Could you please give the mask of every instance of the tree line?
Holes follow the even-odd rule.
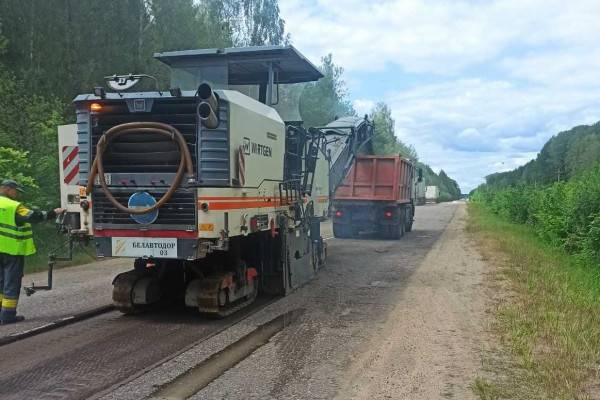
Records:
[[[557,134],[547,141],[535,159],[512,171],[493,174],[486,177],[486,183],[491,186],[498,187],[512,186],[522,184],[536,184],[543,185],[558,181],[567,181],[596,166],[600,161],[600,123],[579,126]]]
[[[512,171],[490,175],[486,179],[486,183],[477,188],[472,194],[472,199],[482,204],[494,213],[512,222],[529,225],[541,239],[586,261],[596,264],[600,261],[600,123],[588,126],[579,126],[556,135],[547,142],[535,159]]]

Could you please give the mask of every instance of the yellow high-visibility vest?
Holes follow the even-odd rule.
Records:
[[[21,255],[25,256],[34,254],[36,251],[33,239],[33,234],[31,224],[27,223],[17,226],[15,216],[17,211],[20,206],[20,203],[4,196],[0,196],[0,253],[12,255]]]

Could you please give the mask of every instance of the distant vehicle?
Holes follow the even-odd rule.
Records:
[[[416,183],[415,188],[416,205],[424,205],[426,202],[426,186],[424,181],[422,180],[421,180]]]
[[[362,232],[375,232],[388,239],[399,239],[407,232],[411,231],[414,217],[415,203],[415,185],[421,178],[417,176],[415,167],[410,161],[399,156],[358,156],[343,182],[338,187],[333,198],[333,228],[334,236],[338,238],[347,238],[356,237]]]
[[[438,186],[427,186],[426,189],[425,197],[426,199],[426,203],[437,203],[439,200],[439,190]]]

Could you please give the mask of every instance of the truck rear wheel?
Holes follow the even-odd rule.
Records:
[[[404,207],[401,211],[401,221],[399,225],[399,235],[398,239],[402,238],[404,235],[406,231],[406,225],[408,218],[408,210]]]
[[[398,240],[403,236],[404,232],[404,223],[402,222],[396,225],[389,225],[385,226],[384,237],[385,239],[392,240]]]
[[[339,238],[348,238],[352,235],[351,234],[350,230],[346,226],[342,224],[338,224],[334,223],[333,226],[333,233],[334,237]]]
[[[407,214],[404,209],[400,210],[399,220],[397,224],[387,225],[383,226],[382,232],[385,239],[392,240],[398,240],[405,234],[406,216]]]
[[[405,232],[411,232],[412,230],[413,223],[414,219],[414,206],[406,210],[407,216],[407,218],[405,228]]]

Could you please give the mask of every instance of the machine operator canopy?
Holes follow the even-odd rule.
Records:
[[[177,87],[185,91],[195,91],[202,82],[208,82],[215,89],[228,89],[238,91],[263,103],[275,107],[284,121],[300,121],[299,104],[299,97],[302,90],[302,83],[316,81],[324,76],[321,72],[292,46],[254,46],[256,47],[186,50],[157,53],[153,56],[171,68],[171,88]]]
[[[235,86],[252,85],[264,86],[267,91],[269,83],[276,84],[289,84],[315,81],[323,77],[321,72],[292,46],[257,46],[255,47],[187,50],[155,53],[154,57],[169,66],[172,71],[172,87],[178,87],[183,90],[195,90],[201,82],[207,81],[216,88],[225,89]]]

